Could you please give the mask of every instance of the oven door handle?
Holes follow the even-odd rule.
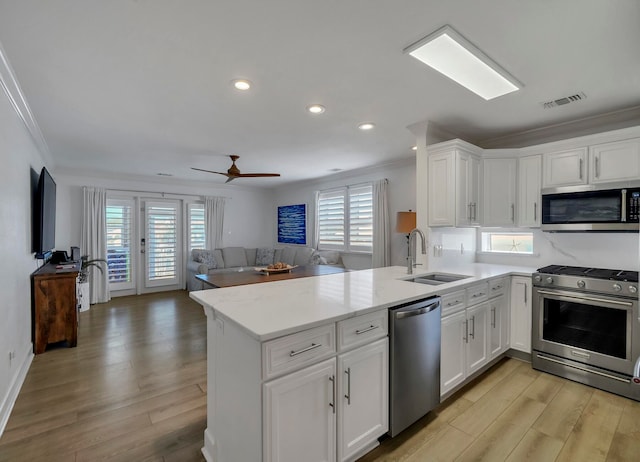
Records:
[[[602,303],[610,304],[614,304],[623,306],[632,307],[633,303],[632,302],[620,301],[616,300],[593,297],[584,295],[578,296],[570,295],[564,292],[557,292],[537,289],[537,293],[539,294],[555,296],[560,296],[577,300],[583,300]]]

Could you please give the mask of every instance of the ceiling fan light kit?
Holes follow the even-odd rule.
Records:
[[[228,183],[232,181],[237,178],[245,178],[268,177],[278,177],[281,175],[278,173],[242,173],[236,165],[235,162],[241,156],[235,155],[230,155],[232,162],[231,166],[226,173],[213,171],[209,170],[192,167],[193,171],[194,170],[200,171],[222,175],[227,177],[227,181],[224,183]]]

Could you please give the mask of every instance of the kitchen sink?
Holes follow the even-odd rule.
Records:
[[[460,275],[447,273],[433,273],[429,274],[423,275],[407,280],[410,282],[420,283],[430,285],[438,285],[453,282],[471,277],[471,276]]]

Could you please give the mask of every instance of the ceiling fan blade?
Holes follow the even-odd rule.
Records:
[[[219,174],[221,175],[228,176],[228,173],[219,172],[208,170],[197,168],[192,168],[194,167],[190,168],[194,170],[201,171],[211,173]]]
[[[281,176],[280,174],[276,173],[250,173],[244,174],[246,173],[241,173],[236,176],[241,177],[277,177]]]
[[[232,176],[228,175],[227,174],[228,178],[225,182],[225,184],[230,182],[237,178],[237,176]]]

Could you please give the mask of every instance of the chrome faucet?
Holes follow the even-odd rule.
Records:
[[[417,266],[416,262],[416,255],[417,245],[415,241],[415,235],[419,234],[421,238],[421,246],[422,254],[426,254],[426,238],[424,233],[420,229],[416,228],[410,232],[408,241],[409,249],[409,255],[407,258],[407,273],[412,275],[413,271],[413,267]]]

